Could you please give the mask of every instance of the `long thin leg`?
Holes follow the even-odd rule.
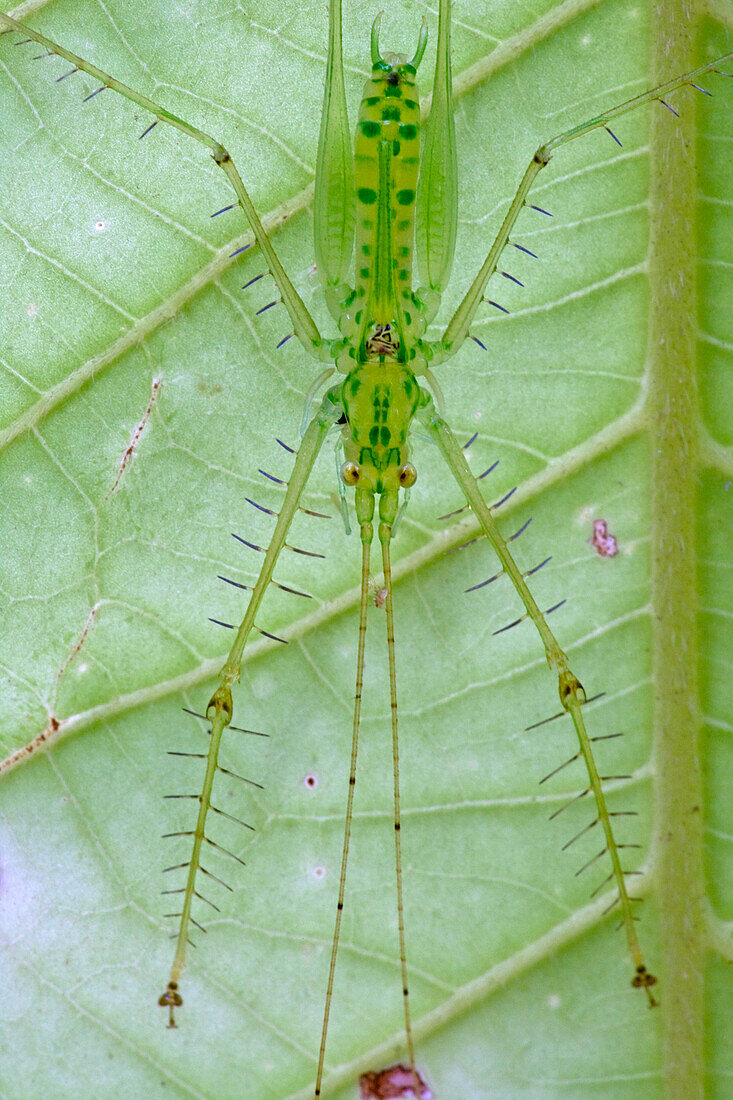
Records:
[[[539,146],[528,166],[497,235],[480,270],[447,326],[441,339],[437,345],[433,365],[452,357],[461,346],[467,336],[489,280],[496,270],[498,261],[522,210],[527,196],[538,174],[548,163],[556,149],[597,129],[604,128],[608,130],[610,121],[649,102],[662,99],[666,95],[685,85],[695,85],[696,80],[724,61],[733,58],[733,53],[710,62],[612,108],[600,115],[560,134]]]
[[[414,1081],[415,1097],[420,1097],[420,1083],[416,1073],[409,1000],[403,894],[400,800],[399,752],[398,733],[398,713],[396,679],[395,639],[393,609],[393,592],[390,553],[392,530],[387,524],[380,524],[379,532],[382,549],[383,568],[386,593],[387,640],[388,650],[393,761],[395,860],[398,927],[404,1015],[407,1050]]]
[[[362,555],[361,590],[357,661],[349,779],[336,915],[330,960],[314,1096],[320,1098],[327,1037],[343,911],[356,779],[356,772],[363,686],[364,661],[369,593],[369,569],[372,528],[370,523],[361,526]]]
[[[337,409],[327,397],[306,430],[297,454],[281,510],[257,581],[253,589],[245,615],[219,677],[219,683],[205,711],[212,726],[205,773],[184,894],[175,953],[168,984],[158,1003],[169,1008],[169,1026],[175,1027],[174,1008],[183,1003],[177,987],[184,967],[196,878],[201,865],[201,849],[207,838],[205,832],[207,815],[211,805],[211,794],[218,763],[218,755],[223,730],[230,724],[233,714],[231,685],[240,678],[244,647],[283,546],[301,495],[327,432],[338,415]]]
[[[131,100],[155,116],[157,121],[166,123],[202,144],[210,150],[213,160],[226,174],[246,215],[258,244],[263,253],[294,327],[294,332],[306,350],[316,359],[330,361],[330,352],[309,312],[285,271],[266,233],[237,169],[225,147],[210,135],[164,109],[158,104],[88,62],[25,25],[0,12],[0,34],[10,30],[19,31],[46,48],[50,52],[66,59],[79,69],[98,79],[101,85],[100,90],[108,88]]]
[[[632,910],[632,900],[628,894],[618,848],[612,829],[611,820],[581,709],[586,697],[582,685],[570,668],[567,656],[560,646],[530,591],[481,493],[480,486],[468,467],[463,450],[431,401],[420,416],[439,448],[498,557],[503,571],[510,579],[538,632],[545,648],[548,666],[557,673],[560,698],[563,707],[571,716],[589,777],[589,787],[595,799],[597,815],[605,836],[605,848],[611,860],[613,878],[617,888],[628,947],[634,966],[633,986],[645,988],[651,1006],[655,1004],[650,988],[657,979],[647,970],[636,932]]]

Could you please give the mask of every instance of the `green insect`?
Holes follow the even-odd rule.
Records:
[[[721,66],[713,60],[569,129],[539,146],[503,216],[498,233],[476,275],[465,279],[461,298],[447,308],[444,301],[456,255],[459,192],[451,66],[451,11],[449,0],[440,0],[435,45],[437,53],[429,115],[423,113],[416,79],[428,45],[428,20],[423,18],[411,60],[384,51],[380,41],[381,14],[372,23],[370,68],[353,140],[348,120],[342,55],[341,0],[330,0],[325,92],[316,166],[313,211],[316,267],[329,316],[323,318],[306,302],[307,292],[291,280],[226,148],[205,132],[33,30],[27,36],[97,81],[107,97],[111,88],[146,112],[204,145],[227,178],[244,213],[289,320],[287,356],[298,343],[321,368],[307,395],[302,437],[288,478],[264,474],[281,495],[270,510],[253,501],[255,509],[277,516],[269,538],[238,537],[248,551],[265,555],[255,581],[249,585],[227,576],[230,587],[251,589],[242,625],[226,622],[235,638],[207,705],[191,698],[192,709],[206,716],[211,732],[207,747],[188,754],[203,758],[205,775],[195,794],[176,796],[198,802],[197,819],[183,822],[176,842],[189,847],[175,867],[181,878],[168,892],[181,902],[174,915],[177,927],[173,964],[159,1003],[167,1009],[170,1027],[176,1026],[176,1010],[182,1006],[182,975],[193,933],[205,920],[205,908],[223,904],[217,891],[232,890],[217,861],[228,853],[249,863],[248,844],[221,840],[212,821],[218,815],[241,823],[242,814],[228,796],[225,809],[220,799],[238,772],[222,762],[228,737],[247,740],[247,731],[227,733],[230,726],[256,727],[250,712],[261,709],[256,701],[233,699],[232,690],[242,675],[245,647],[255,630],[276,646],[278,636],[259,627],[263,597],[284,590],[282,602],[302,594],[299,574],[286,585],[277,580],[287,552],[302,550],[303,535],[292,536],[293,525],[308,533],[299,513],[312,501],[306,496],[309,480],[324,442],[335,447],[339,472],[338,505],[347,533],[354,524],[361,543],[358,640],[350,765],[340,864],[313,868],[309,885],[322,878],[336,908],[329,962],[318,967],[325,986],[320,1037],[314,1052],[315,1097],[330,1093],[356,1069],[378,1069],[373,1060],[363,1066],[348,1064],[345,1073],[327,1072],[329,1021],[340,1016],[338,954],[351,904],[347,863],[359,803],[358,792],[370,773],[360,769],[357,785],[357,755],[367,663],[367,621],[374,598],[375,574],[385,616],[373,620],[386,629],[392,769],[394,858],[396,870],[395,928],[384,935],[384,951],[391,953],[391,978],[402,1002],[405,1043],[393,1045],[407,1060],[415,1094],[420,1094],[420,1054],[414,1036],[428,1034],[430,1010],[441,982],[413,962],[410,912],[430,905],[429,889],[414,904],[403,884],[403,864],[415,866],[417,849],[426,842],[417,813],[405,824],[420,802],[400,792],[400,772],[408,783],[404,739],[397,738],[402,686],[398,695],[397,650],[409,651],[409,637],[401,638],[399,616],[395,625],[392,542],[405,536],[414,555],[422,553],[411,519],[410,491],[431,477],[441,456],[460,494],[453,516],[461,517],[446,536],[436,536],[435,547],[442,550],[480,537],[485,543],[454,557],[471,561],[473,599],[492,594],[501,576],[514,587],[512,610],[476,643],[481,647],[502,646],[504,629],[535,627],[560,698],[561,719],[577,738],[571,760],[585,765],[585,777],[574,787],[593,808],[572,832],[571,844],[588,830],[603,837],[589,852],[583,868],[607,864],[587,919],[593,925],[612,907],[623,930],[630,959],[629,980],[654,1005],[655,976],[650,972],[639,940],[625,849],[637,846],[625,820],[629,804],[614,797],[608,804],[592,743],[619,735],[598,701],[595,723],[576,665],[557,640],[549,615],[560,608],[566,590],[547,600],[541,579],[531,580],[550,559],[526,561],[522,538],[528,525],[510,514],[516,501],[504,486],[494,492],[490,466],[477,478],[469,463],[477,446],[464,422],[461,436],[450,427],[450,400],[445,402],[438,383],[461,367],[448,363],[472,341],[476,354],[492,356],[491,336],[485,320],[491,309],[499,316],[506,311],[492,288],[503,275],[507,283],[522,283],[512,272],[506,255],[513,250],[524,265],[537,257],[522,233],[530,217],[536,224],[549,217],[542,202],[529,198],[531,188],[556,151],[595,130],[606,130],[621,145],[614,120],[647,103],[676,114],[674,93]],[[107,489],[108,508],[119,507],[134,469],[139,442],[153,423],[168,382],[156,372],[137,426]],[[96,602],[58,679],[86,650],[104,601]],[[536,728],[547,714],[547,697],[538,686]],[[567,793],[551,797],[552,816],[562,812],[568,801]],[[303,782],[311,793],[323,785],[315,767]],[[601,771],[614,792],[630,777]],[[420,974],[419,1012],[410,996],[415,968]],[[185,993],[187,1020],[199,1011],[196,994]],[[487,540],[499,562],[487,576],[482,560],[488,557]],[[8,441],[29,424],[20,415],[11,425]],[[246,912],[248,892],[258,888],[250,879],[240,886]],[[586,683],[593,702],[607,685]],[[416,434],[425,458],[422,464],[412,452]],[[274,1095],[265,1084],[244,1095]],[[461,923],[460,914],[447,914],[442,906],[443,921]],[[21,30],[12,19],[0,15],[0,25]],[[579,541],[595,564],[587,534]],[[375,540],[381,548],[376,566],[370,553]],[[491,711],[478,715],[481,724],[492,724]],[[588,516],[588,530],[607,521]],[[495,919],[493,909],[482,913],[487,926]],[[281,414],[268,409],[267,418],[279,423]],[[585,975],[584,987],[593,989],[594,975]],[[410,741],[419,735],[420,721],[412,726]],[[262,276],[255,266],[248,287]],[[275,659],[286,670],[288,653]],[[411,674],[420,680],[420,671],[411,660]],[[348,941],[359,939],[351,923]],[[248,745],[237,754],[258,752]],[[414,692],[408,709],[417,711]],[[370,715],[370,726],[385,728]],[[233,522],[222,512],[221,526]],[[531,843],[535,852],[542,827]],[[358,1006],[359,988],[350,991]],[[456,597],[444,593],[448,607]],[[312,890],[302,902],[310,907]],[[469,865],[472,853],[461,853]],[[319,884],[320,903],[327,904]],[[533,594],[538,584],[543,598]]]

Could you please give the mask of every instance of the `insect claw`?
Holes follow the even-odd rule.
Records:
[[[280,349],[280,348],[296,334],[290,333],[284,337],[280,340],[276,346],[276,350]]]
[[[149,134],[154,128],[158,124],[159,120],[155,119],[139,136],[139,140],[141,140]]]
[[[480,480],[486,477],[496,469],[499,464],[500,460],[496,460],[490,467],[485,470],[482,474],[478,475],[476,480]]]
[[[507,494],[494,504],[491,506],[492,510],[496,510],[506,503],[517,490],[516,486],[507,493]]]
[[[238,207],[239,203],[235,202],[229,204],[210,215],[212,219],[216,217],[237,207]]]
[[[534,258],[538,258],[537,254],[536,254],[524,246],[512,241],[507,242],[512,244],[516,249]]]
[[[679,112],[663,99],[659,98],[657,101],[665,107],[676,117],[680,117]]]
[[[520,529],[507,539],[507,543],[511,542],[517,539],[528,527],[532,521],[531,516]]]
[[[477,344],[485,351],[487,351],[486,345],[479,339],[475,336],[469,332],[468,334],[471,339]]]
[[[619,147],[623,148],[622,144],[618,138],[608,126],[603,127],[606,131],[613,139]]]
[[[578,759],[581,754],[579,750],[577,753],[568,759],[542,778],[539,782],[539,786],[543,784],[548,780],[556,775],[564,768]]]
[[[478,436],[478,432],[477,430],[466,443],[461,447],[464,452],[474,443]]]
[[[521,287],[526,286],[520,280],[507,272],[503,271],[497,271],[503,277]]]
[[[494,581],[503,575],[505,571],[502,569],[491,577],[468,588],[463,592],[466,593],[472,592],[487,586]]]

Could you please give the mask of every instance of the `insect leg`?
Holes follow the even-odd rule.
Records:
[[[447,326],[436,348],[433,365],[452,357],[469,334],[469,329],[484,295],[489,280],[496,270],[499,259],[526,201],[527,196],[538,174],[548,163],[556,149],[597,129],[608,129],[612,120],[650,102],[658,100],[664,103],[664,97],[684,85],[696,86],[695,81],[724,61],[733,58],[733,53],[723,58],[719,58],[671,80],[608,110],[602,114],[562,133],[539,146],[526,170],[497,235],[480,270]]]
[[[205,713],[212,726],[204,779],[187,876],[175,953],[168,984],[158,1003],[169,1008],[169,1026],[175,1026],[174,1010],[183,1002],[177,987],[184,966],[196,879],[200,864],[201,849],[206,838],[205,829],[223,730],[231,723],[233,712],[231,685],[240,679],[244,647],[263,597],[268,587],[300,498],[327,432],[339,414],[339,410],[327,396],[306,431],[297,454],[281,510],[258,578],[251,595],[244,618],[219,676],[219,683],[208,704]]]
[[[170,125],[208,148],[215,162],[226,174],[246,215],[258,244],[267,261],[268,267],[275,281],[294,327],[294,332],[306,350],[316,359],[330,359],[330,352],[309,312],[285,271],[266,233],[237,169],[225,147],[210,135],[168,111],[152,100],[119,81],[105,72],[32,29],[0,12],[0,34],[12,30],[21,32],[53,53],[66,59],[79,69],[98,79],[101,85],[100,91],[107,87],[124,96],[155,116],[156,120]]]
[[[491,543],[504,571],[511,581],[542,640],[550,669],[557,673],[560,698],[564,710],[570,714],[589,777],[589,785],[595,799],[598,818],[604,833],[606,848],[612,864],[612,877],[616,884],[628,946],[634,967],[633,986],[645,988],[651,1006],[656,1004],[649,988],[658,980],[647,970],[635,928],[632,906],[608,809],[582,713],[586,695],[580,682],[570,668],[567,656],[560,646],[528,587],[524,575],[517,565],[481,492],[478,482],[471,473],[460,445],[444,420],[440,417],[431,401],[419,415],[435,440],[449,467],[461,488],[482,529]]]

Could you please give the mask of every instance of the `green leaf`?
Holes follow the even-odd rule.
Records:
[[[255,642],[235,702],[235,724],[271,735],[225,734],[222,764],[265,790],[219,776],[216,804],[257,828],[253,835],[220,818],[211,828],[248,866],[211,854],[208,868],[232,887],[199,883],[220,913],[201,903],[194,915],[206,925],[183,973],[178,1031],[167,1030],[158,1001],[170,968],[176,894],[184,874],[160,869],[187,860],[187,841],[160,835],[192,828],[196,803],[162,796],[198,792],[203,764],[167,752],[206,752],[204,725],[180,710],[203,708],[230,637],[208,617],[238,623],[247,596],[216,577],[252,584],[261,558],[230,535],[266,545],[273,521],[244,498],[276,510],[282,492],[257,469],[287,479],[291,459],[274,440],[297,446],[305,398],[317,370],[293,340],[275,350],[290,325],[281,306],[255,316],[274,296],[269,278],[240,289],[264,269],[256,249],[233,263],[229,254],[252,239],[238,211],[209,217],[232,200],[224,178],[202,148],[160,125],[140,141],[150,117],[109,90],[84,103],[96,84],[60,60],[0,36],[2,255],[2,739],[0,933],[5,1097],[295,1097],[312,1096],[341,850],[355,661],[358,540],[344,537],[328,443],[306,502],[332,520],[298,515],[290,542],[326,555],[325,562],[284,553],[275,577],[314,594],[311,602],[273,589],[259,624],[291,643]],[[433,448],[414,440],[419,479],[395,546],[408,961],[419,1068],[438,1098],[724,1095],[732,1067],[724,1040],[731,1006],[731,630],[731,146],[733,82],[710,75],[714,102],[687,88],[671,97],[681,121],[657,105],[626,117],[615,128],[622,150],[602,130],[557,154],[531,199],[554,217],[525,210],[514,239],[540,258],[508,248],[503,266],[526,287],[495,276],[489,291],[511,314],[485,307],[473,329],[489,353],[472,344],[439,373],[448,415],[478,472],[501,460],[483,484],[491,501],[520,486],[504,510],[507,534],[533,521],[513,546],[524,570],[553,558],[532,580],[540,607],[567,600],[549,619],[590,695],[606,692],[587,712],[591,736],[626,735],[596,744],[601,774],[632,778],[608,782],[610,807],[640,814],[616,819],[630,866],[642,868],[639,936],[660,983],[657,1012],[630,985],[631,965],[604,890],[605,860],[574,874],[602,845],[594,831],[560,850],[594,815],[584,800],[547,819],[586,784],[579,763],[537,784],[576,751],[567,719],[526,731],[559,707],[532,624],[492,636],[521,613],[505,579],[466,596],[463,591],[496,571],[483,543],[446,554],[476,533],[465,518],[437,519],[462,504]],[[325,332],[333,333],[312,271],[312,188],[325,60],[326,20],[323,2],[232,4],[54,0],[32,17],[32,25],[226,143],[296,285]],[[512,4],[456,3],[453,47],[461,208],[457,259],[435,332],[446,322],[481,262],[537,143],[650,86],[659,79],[733,49],[732,30],[704,21],[687,59],[679,15],[674,33],[650,21],[654,4]],[[405,1059],[395,910],[391,768],[383,611],[371,610],[356,816],[323,1096],[354,1097],[359,1073]],[[344,11],[347,90],[353,123],[376,6],[359,2]],[[411,53],[424,8],[390,0],[379,40]],[[589,544],[594,519],[606,519],[620,552],[604,559]]]

